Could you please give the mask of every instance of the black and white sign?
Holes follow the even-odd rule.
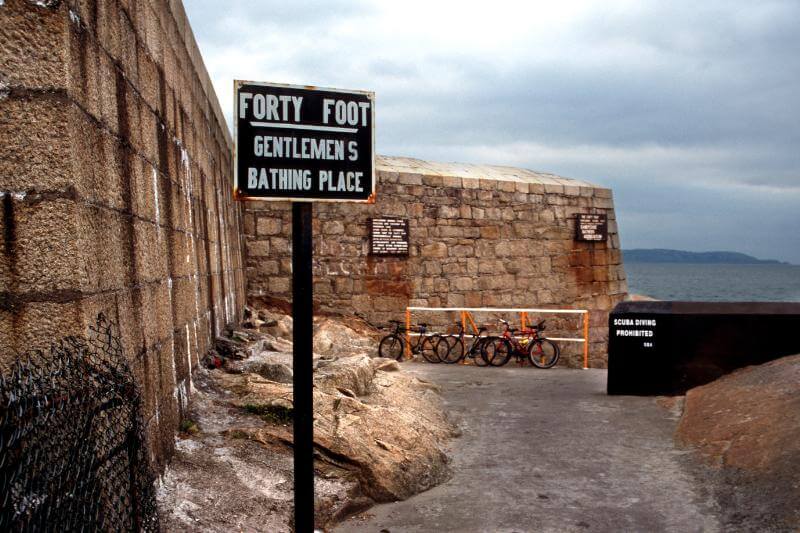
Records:
[[[602,242],[606,241],[608,228],[607,219],[607,215],[603,214],[595,214],[579,213],[576,217],[576,240],[581,241],[598,241]]]
[[[408,255],[409,251],[409,223],[408,219],[389,217],[382,218],[370,218],[370,255]]]
[[[652,349],[655,345],[656,335],[658,320],[655,316],[633,316],[629,317],[612,317],[610,321],[611,327],[609,334],[611,338],[615,339],[619,342],[624,342],[630,345],[647,349]]]
[[[315,88],[242,81],[235,81],[235,158],[234,166],[236,198],[305,201],[371,201],[375,187],[374,164],[374,94],[370,92]]]

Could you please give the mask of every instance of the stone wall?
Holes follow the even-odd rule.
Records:
[[[376,204],[322,203],[314,204],[314,298],[321,309],[345,313],[362,312],[375,322],[403,318],[405,306],[586,308],[590,310],[591,366],[606,366],[607,317],[609,310],[627,294],[611,191],[586,182],[514,168],[470,165],[446,165],[409,159],[379,157]],[[244,225],[247,253],[247,291],[249,300],[291,300],[291,211],[288,203],[247,202]],[[376,257],[368,255],[368,218],[387,215],[410,219],[410,255],[406,257]],[[607,242],[576,242],[574,215],[579,212],[608,214],[609,234]],[[582,337],[577,319],[548,317],[552,336]],[[565,363],[580,366],[581,345],[567,344]],[[430,320],[443,322],[456,317],[426,316]]]
[[[125,352],[144,391],[148,441],[154,459],[162,465],[174,445],[174,433],[191,387],[191,372],[224,324],[236,320],[244,301],[244,283],[241,263],[240,210],[231,197],[231,138],[180,2],[115,0],[0,1],[0,192],[3,215],[0,222],[0,368],[6,368],[17,355],[32,348],[45,346],[64,335],[82,332],[100,311],[119,323]]]

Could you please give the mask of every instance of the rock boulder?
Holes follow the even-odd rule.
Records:
[[[718,469],[717,495],[722,508],[733,510],[730,527],[747,529],[768,526],[779,530],[800,528],[800,412],[800,354],[780,359],[761,365],[743,368],[706,385],[689,390],[686,396],[684,411],[677,430],[678,441],[695,448]]]

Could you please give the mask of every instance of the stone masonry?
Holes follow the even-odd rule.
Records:
[[[591,366],[606,366],[607,319],[609,310],[626,296],[627,291],[611,191],[583,181],[508,167],[434,163],[404,158],[379,157],[376,204],[322,203],[314,204],[314,297],[321,310],[345,313],[361,312],[376,322],[403,318],[405,306],[452,307],[516,307],[589,308]],[[288,203],[247,202],[244,225],[247,255],[247,292],[249,300],[291,300],[291,211]],[[410,219],[410,252],[408,257],[369,256],[368,218],[391,215]],[[606,242],[575,242],[575,213],[607,214],[610,234]],[[547,316],[551,336],[582,337],[577,320]],[[567,365],[580,366],[580,345],[564,344]],[[455,317],[424,316],[429,320],[444,322]]]
[[[180,1],[86,0],[0,1],[0,205],[0,370],[28,349],[43,347],[68,334],[85,334],[85,326],[101,311],[120,324],[125,353],[143,390],[149,448],[157,465],[163,465],[174,445],[174,434],[191,389],[191,372],[225,324],[238,320],[245,298],[240,241],[240,211],[231,196],[231,138]]]

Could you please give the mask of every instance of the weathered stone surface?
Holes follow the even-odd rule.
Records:
[[[189,375],[227,325],[238,321],[245,300],[239,207],[230,194],[231,138],[180,2],[76,2],[8,0],[0,3],[0,205],[0,229],[9,243],[0,252],[0,291],[5,304],[0,312],[0,367],[24,350],[45,347],[63,335],[82,332],[100,311],[121,325],[124,354],[137,376],[144,376],[146,436],[155,467],[161,467],[171,451],[180,414],[176,391],[191,391]],[[254,251],[266,259],[273,250],[257,244]]]
[[[275,235],[280,234],[282,227],[282,221],[279,219],[261,217],[257,219],[256,230],[258,235]]]
[[[377,370],[388,372],[392,372],[401,370],[399,363],[396,360],[380,357],[373,359],[373,367]]]
[[[421,251],[421,255],[424,257],[435,257],[442,258],[447,257],[447,246],[443,243],[434,243],[422,246]]]
[[[316,457],[317,528],[323,528],[375,502],[401,500],[434,486],[449,477],[448,460],[443,446],[456,432],[456,428],[446,419],[436,386],[406,375],[396,361],[344,353],[340,356],[313,356],[320,363],[314,373],[314,429]],[[291,384],[277,382],[252,372],[267,364],[291,364],[291,353],[262,352],[234,373],[201,370],[195,377],[195,386],[199,389],[190,406],[191,416],[201,431],[178,442],[178,455],[167,470],[159,495],[159,505],[166,529],[198,528],[216,531],[229,530],[229,511],[241,514],[237,523],[255,529],[285,530],[291,518],[291,459],[293,394]],[[364,344],[371,339],[369,331],[357,331],[340,323]],[[225,506],[207,505],[208,500],[226,501]],[[254,515],[260,523],[251,522]]]
[[[279,315],[274,319],[275,325],[266,327],[263,330],[278,338],[285,339],[291,341],[293,332],[293,320],[291,316],[285,315]]]
[[[728,510],[730,526],[742,530],[759,530],[767,525],[775,530],[796,530],[800,524],[800,446],[800,354],[756,366],[746,367],[706,385],[689,390],[686,396],[683,415],[676,433],[678,440],[697,449],[711,464],[719,468],[714,490],[722,508]]]
[[[354,391],[358,396],[369,394],[372,390],[372,381],[375,371],[369,358],[365,356],[348,356],[339,358],[323,366],[320,366],[315,374],[315,384],[325,390],[334,390],[338,388],[344,388]]]
[[[243,371],[256,374],[269,380],[281,383],[292,383],[293,373],[291,366],[282,362],[273,362],[262,358],[258,361],[258,356],[252,360],[248,360],[244,366]],[[268,352],[262,352],[263,354],[268,355]]]
[[[324,318],[317,321],[314,334],[314,352],[325,355],[360,354],[372,356],[377,354],[376,343],[375,339],[359,334],[338,320]]]

